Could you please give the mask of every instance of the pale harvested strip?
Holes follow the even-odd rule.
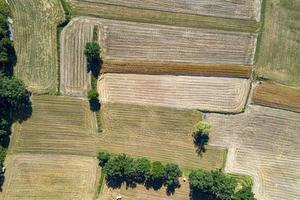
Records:
[[[4,190],[0,194],[0,198],[4,200],[53,200],[93,200],[95,195],[96,187],[98,183],[97,174],[98,163],[96,159],[86,157],[62,155],[40,154],[19,154],[15,155],[11,155],[8,161],[7,170],[5,174]]]
[[[250,81],[246,79],[211,77],[183,76],[155,75],[118,74],[104,74],[100,79],[98,87],[102,102],[114,102],[140,104],[147,105],[173,107],[179,108],[198,109],[207,111],[222,112],[228,112],[233,113],[240,112],[244,109],[250,86]]]
[[[58,23],[63,20],[63,12],[59,0],[7,0],[12,8],[14,22],[13,26],[14,32],[14,44],[16,49],[18,60],[15,69],[16,75],[22,79],[28,85],[29,89],[36,93],[56,93],[58,86],[58,70],[57,47],[57,32],[56,28]]]
[[[60,44],[61,48],[60,52],[61,62],[60,70],[61,76],[60,87],[61,93],[67,95],[80,96],[84,96],[90,87],[90,76],[87,70],[87,65],[86,58],[84,54],[85,44],[92,40],[93,32],[93,25],[83,20],[82,21],[75,23],[72,20],[63,31],[62,30]]]
[[[263,83],[257,85],[254,90],[252,103],[265,106],[289,110],[297,112],[300,112],[300,88],[297,89],[274,83],[267,82],[263,82]]]
[[[249,108],[245,113],[237,115],[226,116],[218,114],[208,114],[208,119],[212,124],[214,129],[210,136],[210,145],[225,147],[229,148],[225,171],[233,173],[239,173],[252,176],[254,179],[254,191],[258,199],[271,200],[276,200],[289,199],[294,200],[299,199],[300,195],[300,156],[300,142],[299,138],[300,126],[300,114],[282,110],[259,106],[249,106]]]
[[[204,15],[186,14],[188,13],[171,12],[156,10],[145,9],[109,4],[102,3],[93,1],[73,0],[68,0],[72,8],[72,14],[79,16],[93,16],[108,19],[137,22],[170,25],[182,27],[208,28],[213,29],[233,31],[250,32],[257,32],[259,28],[259,23],[254,20],[248,20],[233,18],[219,17]],[[260,9],[260,6],[255,6],[259,9]]]
[[[189,183],[182,180],[180,180],[181,187],[175,190],[175,193],[171,195],[167,195],[166,192],[166,188],[164,187],[158,190],[148,189],[141,185],[139,185],[135,188],[127,188],[123,186],[119,189],[112,189],[108,188],[105,184],[104,188],[99,197],[98,200],[110,200],[115,198],[116,196],[121,194],[123,200],[143,200],[147,199],[164,200],[190,200],[189,195],[190,190],[189,187]]]
[[[214,16],[233,18],[250,19],[254,19],[258,21],[260,13],[260,0],[238,0],[240,1],[232,0],[188,0],[190,1],[182,0],[135,0],[82,0],[88,2],[93,2],[109,4],[138,8],[145,9],[166,11],[184,13]]]
[[[177,63],[165,62],[155,62],[129,61],[131,62],[125,61],[107,60],[101,67],[101,73],[117,73],[140,74],[163,75],[179,75],[202,76],[227,77],[240,78],[250,78],[252,71],[252,66],[238,65],[212,64],[201,64],[181,63],[175,62]]]
[[[131,105],[132,104],[102,104],[101,111],[102,122],[104,129],[104,133],[102,133],[101,138],[98,144],[98,148],[103,151],[107,151],[115,153],[125,153],[137,157],[146,157],[152,160],[157,160],[166,163],[177,163],[182,169],[187,170],[201,168],[209,170],[219,168],[223,168],[226,157],[226,150],[219,148],[213,148],[208,146],[206,152],[201,155],[198,154],[194,146],[192,133],[195,124],[202,119],[201,113],[197,111],[187,110],[181,110],[159,107]]]
[[[33,106],[33,112],[31,118],[21,124],[17,124],[14,126],[12,142],[12,148],[10,149],[13,153],[18,152],[34,152],[57,153],[94,156],[96,153],[96,135],[94,134],[96,129],[94,116],[90,110],[87,101],[82,100],[69,97],[39,96],[35,96],[32,98]]]

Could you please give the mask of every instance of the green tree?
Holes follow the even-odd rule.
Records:
[[[220,171],[209,171],[198,170],[191,172],[189,176],[190,185],[192,189],[193,195],[196,199],[200,197],[204,199],[226,200],[232,200],[237,183],[236,180],[231,177],[226,175]]]
[[[130,167],[132,166],[133,160],[132,158],[124,154],[120,154],[112,158],[106,163],[104,167],[104,171],[106,175],[106,178],[107,182],[110,187],[120,187],[121,183],[125,181],[129,171]]]
[[[235,194],[233,200],[256,200],[255,196],[254,198],[254,193],[252,192],[252,188],[249,186],[245,187],[244,187]]]
[[[157,161],[156,161],[152,163],[152,165],[151,169],[146,175],[146,186],[149,187],[154,187],[152,188],[157,189],[161,188],[166,178],[166,174],[165,167],[161,162]]]
[[[97,155],[97,157],[99,161],[99,165],[102,167],[104,167],[106,163],[110,160],[111,156],[111,154],[107,152],[99,152]]]
[[[199,154],[203,154],[201,153],[205,152],[205,144],[206,146],[209,140],[209,132],[211,131],[211,127],[210,123],[209,123],[205,121],[201,121],[196,124],[194,134],[193,133],[194,139],[194,144],[197,150],[198,155]]]
[[[100,55],[101,48],[97,42],[88,42],[85,47],[85,51],[84,52],[87,58],[88,66],[88,71],[91,71],[93,76],[97,78],[100,72],[100,66],[102,62]]]
[[[144,182],[146,178],[146,174],[150,172],[151,168],[151,163],[148,159],[144,158],[139,158],[133,161],[132,166],[131,176],[135,182],[139,183],[143,183]]]
[[[88,99],[91,100],[98,100],[99,94],[97,91],[98,90],[92,89],[88,91]]]
[[[167,187],[167,192],[170,193],[174,193],[175,189],[176,188],[180,187],[179,177],[183,176],[182,175],[182,172],[179,167],[179,166],[175,164],[170,163],[168,164],[167,164],[165,168],[166,174],[166,179],[165,184]]]

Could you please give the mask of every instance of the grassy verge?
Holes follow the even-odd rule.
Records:
[[[68,24],[72,17],[72,12],[71,7],[68,2],[65,1],[67,0],[60,0],[64,13],[65,16],[63,21],[60,22],[57,26],[57,33],[56,37],[57,43],[57,50],[58,58],[57,56],[58,62],[58,84],[57,95],[61,94],[60,93],[60,36],[62,31],[64,27]]]
[[[180,13],[161,11],[145,9],[133,8],[122,6],[113,5],[101,3],[89,2],[84,2],[76,0],[72,0],[71,5],[75,15],[85,15],[117,20],[132,21],[136,22],[149,23],[178,26],[184,27],[207,28],[222,30],[232,31],[247,32],[257,32],[259,28],[259,23],[254,20],[249,20],[237,19],[218,17],[199,15]]]
[[[254,64],[256,64],[258,60],[261,49],[262,36],[264,31],[265,20],[266,6],[266,0],[262,0],[261,7],[261,13],[260,26],[258,33],[257,41],[256,46],[256,50],[254,60]]]
[[[96,196],[97,198],[100,194],[105,182],[104,179],[105,181],[105,174],[103,168],[101,168],[101,173],[98,186],[96,194]]]

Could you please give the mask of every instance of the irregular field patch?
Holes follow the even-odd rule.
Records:
[[[235,19],[223,17],[218,17],[203,15],[199,15],[183,13],[175,12],[168,12],[159,10],[147,9],[135,8],[133,7],[116,5],[104,3],[99,2],[95,0],[92,1],[88,0],[68,0],[72,8],[73,14],[80,16],[92,16],[109,19],[138,22],[147,23],[151,23],[186,27],[205,28],[209,28],[213,29],[233,31],[250,32],[256,32],[259,27],[259,23],[254,20]],[[145,1],[142,1],[143,5],[145,5]],[[256,0],[252,1],[255,2],[259,2]],[[136,2],[133,4],[138,5]],[[157,2],[162,2],[160,1],[154,1]],[[260,9],[257,5],[256,7]]]
[[[97,176],[98,163],[96,159],[92,158],[76,156],[41,154],[19,154],[15,155],[12,155],[8,161],[7,170],[5,174],[5,178],[4,189],[0,196],[2,199],[9,200],[16,200],[14,199],[23,200],[38,200],[42,199],[53,200],[70,200],[68,199],[77,200],[90,200],[94,199],[95,193],[95,189],[98,183]]]
[[[17,64],[15,68],[16,75],[25,81],[30,90],[36,93],[56,93],[58,86],[58,69],[57,46],[57,24],[63,20],[64,15],[59,0],[8,0],[9,3],[13,11],[14,25],[13,23],[14,46],[15,46],[18,58]]]
[[[191,134],[193,127],[201,118],[201,113],[196,111],[184,111],[172,109],[115,104],[103,104],[101,110],[101,117],[104,133],[96,133],[96,129],[95,124],[96,120],[89,109],[86,101],[67,97],[33,96],[33,114],[31,118],[19,125],[15,125],[11,144],[10,153],[37,153],[69,154],[76,155],[95,156],[98,151],[109,151],[115,153],[126,153],[136,157],[143,156],[153,160],[159,160],[165,162],[175,162],[188,169],[201,167],[207,169],[222,168],[225,162],[226,152],[224,149],[214,148],[209,148],[202,158],[198,156],[194,147]]]
[[[66,97],[42,96],[35,96],[32,98],[33,106],[33,113],[31,118],[21,124],[14,125],[12,143],[10,151],[14,153],[19,152],[32,152],[57,153],[94,156],[96,153],[96,136],[94,133],[96,129],[95,124],[95,119],[88,106],[88,102],[83,100]]]
[[[211,122],[214,129],[210,136],[210,145],[223,147],[229,149],[227,159],[225,172],[249,175],[254,178],[254,191],[258,199],[271,200],[294,199],[298,199],[300,195],[299,186],[300,188],[300,157],[299,159],[300,149],[299,135],[300,127],[300,114],[298,113],[265,107],[252,105],[244,114],[226,116],[218,114],[208,114],[208,120]]]
[[[79,30],[82,23],[88,23],[99,26],[99,41],[103,49],[103,58],[106,60],[144,61],[179,62],[187,62],[204,64],[252,64],[255,50],[257,34],[253,33],[230,32],[205,29],[186,28],[160,25],[129,22],[92,18],[82,17],[72,19],[72,26],[68,26],[64,29],[71,29],[69,36],[76,33],[76,26]]]
[[[181,187],[175,191],[174,195],[167,196],[165,188],[161,188],[160,190],[156,191],[152,189],[147,189],[143,186],[139,185],[135,188],[128,188],[127,190],[125,186],[123,186],[119,189],[112,189],[106,187],[108,186],[104,186],[103,191],[102,191],[98,200],[110,200],[116,198],[117,195],[121,194],[123,200],[143,200],[147,199],[164,200],[189,200],[189,191],[190,191],[188,182],[183,182],[181,179]]]
[[[93,34],[93,30],[94,26],[90,23],[88,23],[83,20],[75,24],[73,20],[69,23],[68,27],[63,30],[61,34],[60,47],[61,47],[60,54],[61,59],[60,68],[60,72],[61,76],[60,87],[61,93],[65,95],[82,96],[86,95],[87,90],[90,88],[90,75],[87,71],[87,64],[86,57],[84,53],[86,43],[92,41]]]
[[[229,112],[233,113],[240,112],[244,109],[246,102],[250,86],[250,81],[246,79],[207,77],[185,76],[152,75],[121,74],[104,74],[100,79],[98,86],[99,93],[101,97],[101,102],[115,102],[139,104],[170,107],[194,109],[198,109],[206,111],[225,112]]]
[[[150,0],[146,1],[140,0],[91,0],[93,1],[82,0],[86,2],[91,2],[116,5],[151,10],[159,10],[164,11],[184,13],[205,15],[214,16],[233,18],[250,19],[255,19],[259,20],[260,10],[260,0],[240,0],[238,3],[234,0],[225,1],[221,0],[205,0],[201,1],[195,0],[186,1],[178,0],[160,0],[162,1]]]
[[[250,66],[239,65],[207,64],[208,65],[202,64],[178,63],[174,63],[148,62],[136,62],[132,61],[128,62],[124,61],[108,61],[102,65],[101,70],[102,73],[119,73],[140,74],[163,75],[179,75],[202,76],[227,77],[242,78],[250,78],[252,70]]]
[[[258,73],[283,84],[295,86],[300,86],[300,42],[299,38],[300,32],[300,0],[266,0],[265,23],[260,50],[257,64],[258,68]]]
[[[274,83],[265,82],[261,84],[260,84],[255,87],[252,101],[255,104],[272,107],[277,108],[279,108],[293,111],[300,112],[300,89],[296,89],[281,85]]]

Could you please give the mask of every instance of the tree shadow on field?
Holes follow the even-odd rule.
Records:
[[[162,188],[163,184],[163,180],[146,180],[145,184],[144,185],[148,191],[150,188],[151,188],[155,190],[156,191]]]
[[[98,99],[92,99],[90,100],[89,101],[90,109],[92,112],[96,112],[100,110],[101,106],[101,105]]]
[[[4,191],[3,190],[3,188],[2,188],[5,178],[4,174],[1,173],[0,176],[0,192]]]
[[[88,74],[90,71],[94,77],[97,78],[98,78],[99,74],[100,74],[100,70],[103,63],[103,62],[99,56],[98,58],[92,59],[94,60],[89,60],[87,66],[87,70]]]
[[[196,149],[196,151],[199,156],[203,156],[203,153],[207,152],[206,151],[205,145],[206,146],[208,144],[209,138],[208,134],[194,134],[194,145]]]
[[[206,193],[204,192],[191,189],[190,191],[189,198],[191,200],[217,200],[217,198],[213,195],[209,193]]]

